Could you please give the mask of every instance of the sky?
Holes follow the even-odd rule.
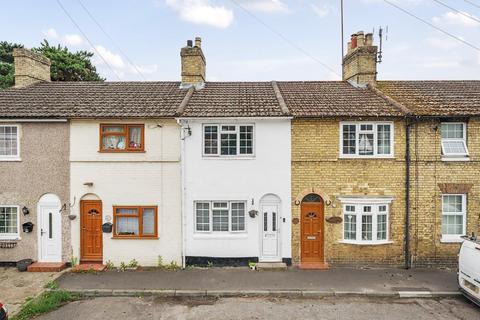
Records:
[[[95,54],[93,60],[100,74],[110,81],[173,81],[180,81],[180,48],[197,36],[202,37],[202,46],[207,62],[207,81],[340,80],[341,62],[340,0],[41,0],[0,0],[2,11],[0,23],[0,40],[24,44],[27,48],[38,46],[44,38],[52,44],[62,44],[73,50],[89,50]],[[344,38],[346,43],[351,34],[358,31],[375,32],[374,42],[379,44],[378,31],[380,26],[389,31],[383,42],[383,61],[378,67],[378,78],[383,80],[480,79],[480,0],[344,0]],[[393,3],[477,48],[473,48],[419,21],[387,3]],[[58,2],[62,4],[67,13],[63,11]],[[70,21],[69,14],[77,25]]]

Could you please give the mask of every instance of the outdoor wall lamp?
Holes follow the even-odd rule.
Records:
[[[22,209],[22,213],[25,215],[29,214],[29,210],[25,205]]]

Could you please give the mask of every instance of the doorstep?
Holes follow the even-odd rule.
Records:
[[[27,271],[30,272],[59,272],[66,268],[66,263],[60,262],[35,262],[27,267]]]
[[[329,269],[329,265],[327,263],[323,262],[301,262],[298,267],[299,269],[306,270],[327,270]]]
[[[257,262],[256,269],[259,271],[283,271],[287,270],[287,266],[286,263],[282,262],[259,262],[258,264]]]
[[[100,263],[79,263],[81,264],[74,266],[76,267],[72,267],[72,272],[90,272],[88,271],[95,272],[101,272],[105,270],[107,266]]]

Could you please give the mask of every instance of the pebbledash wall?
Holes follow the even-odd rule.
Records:
[[[275,198],[279,199],[279,261],[290,263],[291,259],[291,143],[291,134],[290,119],[223,118],[197,119],[179,119],[186,133],[190,127],[191,136],[185,135],[182,154],[184,182],[184,207],[185,223],[184,234],[186,261],[191,264],[202,264],[207,262],[231,264],[244,264],[250,261],[262,260],[261,246],[262,234],[262,199]],[[225,158],[202,156],[202,124],[254,124],[254,156]],[[194,227],[195,219],[194,202],[199,201],[229,200],[246,201],[246,232],[231,233],[227,232],[196,232]],[[251,210],[258,210],[258,215],[253,218],[247,213]]]
[[[325,263],[336,265],[380,265],[401,266],[404,262],[405,190],[405,121],[399,118],[349,119],[332,118],[328,119],[297,119],[292,120],[292,199],[300,199],[310,193],[318,193],[325,201],[330,199],[331,205],[325,205],[325,220],[331,217],[343,217],[342,204],[338,197],[389,197],[393,198],[390,205],[388,229],[389,233],[388,243],[374,245],[342,243],[343,237],[343,223],[331,223],[325,221],[324,239],[325,247]],[[340,158],[339,151],[340,121],[392,121],[394,125],[394,158],[366,159],[346,159]],[[300,210],[302,206],[292,203],[292,218],[300,222],[292,225],[292,252],[293,262],[299,264],[301,257]]]
[[[72,120],[70,130],[71,201],[76,203],[71,211],[78,217],[71,222],[73,256],[80,257],[80,200],[96,198],[102,200],[103,222],[113,222],[113,205],[128,206],[158,206],[158,239],[112,239],[112,233],[103,233],[103,262],[112,261],[116,266],[122,262],[127,263],[133,259],[143,266],[156,266],[160,262],[181,264],[182,235],[181,222],[181,177],[180,154],[180,128],[174,119],[148,119],[110,120]],[[145,153],[99,153],[99,127],[101,123],[140,123],[145,125]],[[92,186],[83,185],[87,182],[93,182]]]
[[[14,262],[26,258],[37,260],[39,255],[38,240],[39,225],[37,219],[37,206],[41,197],[46,194],[55,194],[60,200],[61,204],[68,204],[69,194],[69,165],[68,161],[69,139],[69,125],[67,121],[45,123],[40,121],[36,122],[27,121],[15,122],[1,122],[2,125],[17,125],[19,130],[20,154],[19,159],[11,161],[0,161],[0,178],[3,182],[0,191],[0,205],[14,205],[19,207],[18,217],[19,221],[19,233],[20,239],[15,240],[9,239],[4,240],[17,243],[14,248],[0,248],[0,262]],[[62,252],[61,257],[62,261],[70,261],[70,230],[68,220],[68,210],[64,210],[60,213],[62,222]],[[25,221],[34,223],[33,232],[29,233],[22,232],[22,225]],[[21,212],[24,206],[29,210],[29,214],[25,215]]]
[[[469,161],[443,161],[441,154],[441,121],[436,119],[420,121],[412,126],[411,135],[411,242],[412,265],[417,266],[444,265],[457,265],[457,256],[460,246],[460,242],[447,242],[442,239],[442,194],[466,194],[466,228],[467,234],[480,234],[480,118],[471,118],[467,120],[465,119],[467,131],[467,145],[469,152]]]

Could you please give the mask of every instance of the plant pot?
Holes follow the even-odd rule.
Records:
[[[18,271],[23,272],[27,271],[27,267],[33,263],[33,260],[31,259],[25,259],[21,260],[16,263],[16,268],[17,266]]]
[[[68,218],[71,220],[75,220],[76,219],[76,215],[72,214],[68,215]]]

